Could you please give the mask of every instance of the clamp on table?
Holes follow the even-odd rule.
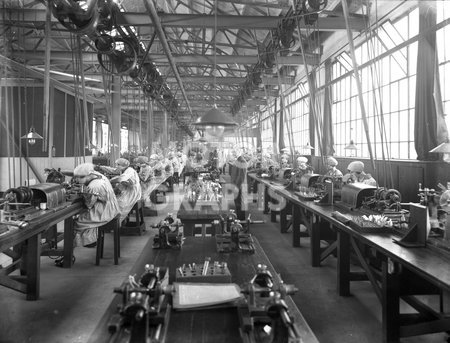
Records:
[[[221,234],[215,234],[217,249],[220,252],[245,252],[254,253],[255,249],[253,239],[250,233],[250,224],[263,223],[265,222],[261,220],[251,220],[251,215],[244,221],[238,220],[234,210],[230,210],[230,211],[225,218],[221,217],[220,221],[213,223],[221,226]]]
[[[168,283],[169,279],[168,268],[162,268],[147,264],[143,273],[139,281],[135,281],[133,276],[129,276],[129,281],[125,283],[120,287],[114,289],[115,293],[122,294],[122,303],[118,307],[119,313],[113,315],[108,322],[108,329],[111,335],[110,342],[164,342],[168,325],[170,314],[170,305],[167,298],[173,291],[171,287]]]
[[[244,343],[261,342],[296,343],[301,342],[300,330],[293,317],[290,316],[288,307],[285,300],[286,296],[293,294],[298,290],[294,285],[289,285],[282,283],[279,286],[275,286],[271,273],[267,270],[267,266],[259,264],[255,275],[248,284],[243,286],[241,292],[245,295],[246,301],[238,307],[241,336]]]
[[[182,227],[181,223],[173,218],[171,212],[156,226],[158,229],[158,234],[155,235],[154,239],[153,248],[158,249],[169,249],[173,248],[176,249],[180,249],[182,245],[184,240],[183,235],[181,228]]]

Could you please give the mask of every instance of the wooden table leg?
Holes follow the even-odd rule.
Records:
[[[350,295],[350,235],[340,230],[338,230],[337,235],[338,252],[337,271],[337,288],[338,294],[342,296],[346,296]]]
[[[280,216],[280,232],[282,233],[286,233],[288,230],[288,224],[287,217],[289,202],[288,204],[287,200],[285,206],[282,207],[279,212]]]
[[[264,214],[268,214],[269,212],[269,200],[268,187],[264,185],[264,198],[263,202],[264,204],[264,208],[263,212]]]
[[[193,236],[194,234],[195,229],[195,225],[194,223],[185,221],[184,223],[183,221],[183,230],[184,236]]]
[[[321,227],[319,217],[315,215],[310,215],[310,243],[311,259],[311,263],[313,267],[319,267],[321,260],[321,249],[320,245],[321,231]]]
[[[300,247],[300,239],[301,235],[300,231],[301,217],[300,209],[299,205],[293,204],[292,207],[292,219],[293,239],[293,247]]]
[[[41,234],[37,234],[28,239],[27,244],[27,251],[25,264],[26,264],[27,277],[26,284],[27,282],[26,299],[29,300],[38,300],[40,293],[40,257]]]
[[[74,221],[72,217],[64,219],[64,240],[63,263],[63,267],[66,268],[70,268],[73,264],[72,259],[73,261],[73,252],[74,230]]]
[[[381,301],[382,305],[382,341],[385,343],[398,342],[400,337],[399,327],[400,329],[400,286],[399,265],[388,259],[382,261],[382,297]]]

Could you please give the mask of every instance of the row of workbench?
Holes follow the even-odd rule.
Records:
[[[321,205],[314,201],[302,200],[292,191],[286,189],[282,182],[260,178],[251,173],[247,176],[256,182],[261,205],[257,207],[267,213],[271,213],[272,220],[280,216],[280,233],[286,233],[291,225],[293,234],[293,247],[300,247],[302,237],[309,236],[311,253],[311,265],[318,268],[324,259],[332,255],[337,257],[337,278],[336,283],[338,295],[349,296],[351,282],[364,281],[370,282],[382,306],[382,330],[383,342],[397,342],[400,338],[438,332],[450,331],[450,317],[445,314],[444,294],[450,290],[450,257],[428,247],[416,248],[407,248],[395,243],[392,238],[397,238],[394,233],[381,233],[363,234],[344,224],[331,215],[335,210],[353,216],[355,213],[333,205]],[[439,297],[439,308],[431,308],[420,295],[431,295]],[[400,299],[415,309],[418,313],[408,314],[400,312]],[[355,260],[359,268],[355,272]],[[306,226],[306,232],[300,229]]]

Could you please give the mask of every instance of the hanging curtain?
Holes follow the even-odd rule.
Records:
[[[415,147],[419,160],[431,161],[440,159],[438,154],[428,152],[438,145],[437,132],[437,127],[438,121],[434,96],[436,53],[436,37],[434,28],[436,24],[436,11],[431,8],[436,4],[427,2],[426,5],[419,3],[419,32],[417,66],[416,83],[415,116],[414,138],[415,142]]]
[[[322,147],[323,149],[322,156],[333,156],[335,152],[334,147],[334,139],[332,127],[332,118],[331,113],[333,96],[332,96],[331,73],[331,64],[330,60],[325,60],[325,84],[327,85],[324,90],[323,109],[323,118]]]
[[[441,90],[440,85],[440,78],[438,58],[437,51],[435,57],[435,65],[434,88],[434,98],[436,107],[437,123],[437,138],[438,144],[440,144],[447,141],[449,136],[448,129],[446,123],[444,111],[443,106]]]

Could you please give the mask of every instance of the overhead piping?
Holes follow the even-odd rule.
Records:
[[[186,102],[186,104],[191,115],[193,117],[192,109],[191,109],[187,95],[184,88],[183,83],[180,76],[175,62],[173,57],[159,18],[153,3],[152,0],[144,0],[144,3],[157,32],[159,37],[165,53],[167,57],[178,84],[181,90],[183,97]]]

